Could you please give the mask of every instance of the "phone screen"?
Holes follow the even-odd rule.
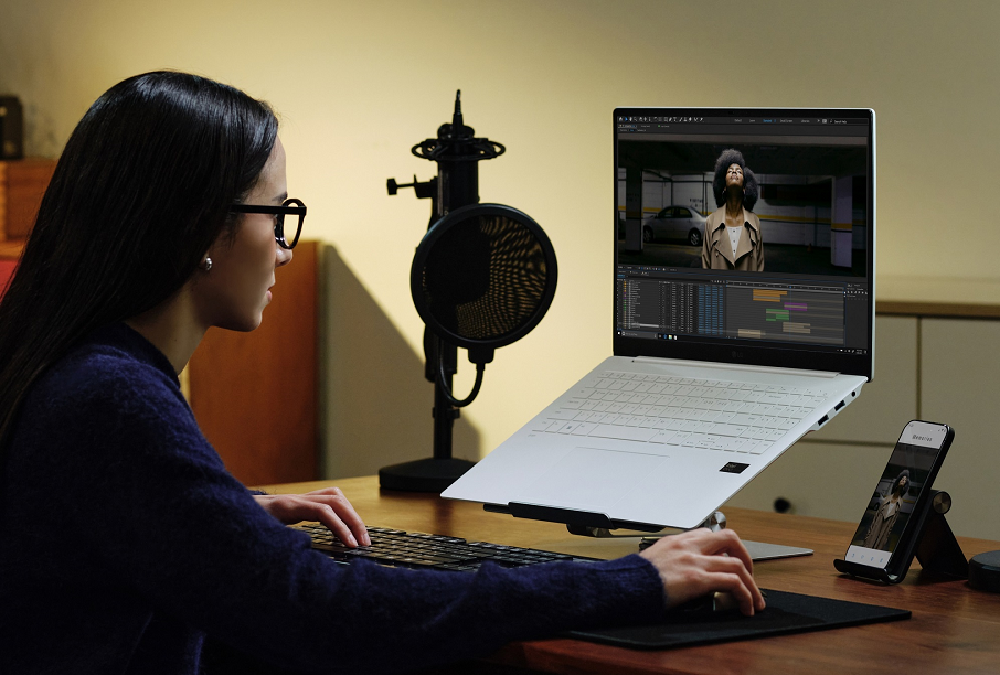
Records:
[[[896,444],[857,529],[845,557],[848,562],[885,569],[903,536],[923,492],[929,490],[943,457],[941,452],[949,430],[948,426],[913,420],[906,426]]]

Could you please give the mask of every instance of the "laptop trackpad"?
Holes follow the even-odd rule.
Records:
[[[609,450],[597,447],[576,447],[545,471],[532,483],[519,494],[516,501],[525,503],[561,507],[601,513],[607,513],[631,490],[659,467],[667,459],[661,456]]]

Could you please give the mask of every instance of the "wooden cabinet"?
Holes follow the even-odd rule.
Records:
[[[956,430],[956,438],[934,486],[949,492],[954,502],[947,521],[959,535],[1000,539],[1000,520],[996,519],[995,492],[1000,478],[996,404],[1000,399],[1000,285],[994,282],[956,281],[950,285],[939,280],[905,284],[917,299],[897,299],[877,304],[875,360],[875,379],[864,387],[860,398],[821,430],[806,435],[728,502],[732,505],[771,511],[776,497],[786,497],[795,513],[848,521],[858,521],[902,427],[913,418],[949,424]]]
[[[301,240],[294,250],[292,263],[277,270],[273,300],[265,310],[262,324],[252,333],[239,333],[211,328],[194,354],[188,366],[189,400],[201,429],[235,477],[247,485],[318,480],[320,443],[318,416],[319,377],[318,320],[319,242]]]
[[[922,418],[947,424],[955,428],[956,437],[935,483],[937,487],[948,491],[953,496],[953,506],[947,520],[957,532],[1000,539],[1000,521],[997,517],[997,494],[1000,483],[1000,445],[997,420],[1000,415],[997,406],[1000,401],[1000,321],[929,318],[922,320],[921,379]]]
[[[32,227],[45,190],[50,180],[55,167],[55,160],[39,159],[27,159],[14,161],[0,161],[0,295],[14,270],[25,240]]]

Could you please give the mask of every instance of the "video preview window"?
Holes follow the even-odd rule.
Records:
[[[867,154],[865,138],[851,137],[811,138],[807,145],[793,137],[744,137],[738,140],[712,142],[693,140],[620,140],[618,146],[618,264],[677,268],[723,269],[817,276],[865,277],[866,271],[868,224],[867,215]],[[741,160],[744,188],[755,182],[757,190],[742,203],[748,224],[740,234],[725,228],[726,173],[732,166],[733,150]]]

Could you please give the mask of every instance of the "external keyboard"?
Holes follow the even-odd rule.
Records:
[[[530,428],[535,432],[637,441],[669,447],[685,447],[753,454],[761,454],[826,400],[817,390],[799,387],[734,383],[730,381],[622,373],[608,373],[589,386],[578,386],[558,409],[533,421]]]
[[[469,542],[463,538],[407,532],[393,529],[374,527],[367,527],[373,545],[354,548],[347,547],[325,526],[313,522],[294,526],[310,535],[313,548],[323,552],[339,562],[347,564],[354,560],[365,558],[385,566],[458,571],[473,571],[488,560],[504,567],[518,567],[562,560],[592,560],[594,559],[540,550],[480,542]]]

